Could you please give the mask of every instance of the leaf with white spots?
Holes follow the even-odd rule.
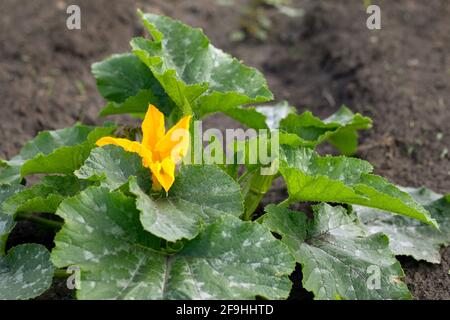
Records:
[[[337,157],[327,156],[322,157],[312,149],[299,147],[281,146],[280,159],[280,171],[287,185],[290,203],[300,201],[334,202],[361,205],[376,208],[411,217],[435,226],[436,222],[430,217],[429,212],[409,195],[379,176],[372,174],[373,168],[371,164],[363,160],[341,156]]]
[[[290,114],[296,112],[294,107],[289,106],[288,102],[284,101],[271,105],[265,105],[253,107],[238,107],[225,110],[224,113],[230,117],[238,121],[243,124],[249,128],[257,129],[268,129],[273,130],[279,128],[280,121],[285,118]]]
[[[148,195],[140,188],[135,180],[130,181],[130,191],[137,196],[137,206],[141,213],[141,221],[144,229],[159,237],[172,242],[183,239],[191,239],[197,236],[203,225],[211,223],[221,216],[228,215],[239,217],[243,212],[243,201],[239,184],[218,167],[214,166],[183,166],[167,196],[155,199]]]
[[[147,192],[151,183],[151,173],[149,169],[142,166],[142,159],[135,153],[126,152],[120,147],[112,145],[108,145],[101,148],[94,148],[91,153],[81,168],[74,173],[78,178],[93,181],[100,181],[101,185],[112,190],[118,189],[128,182],[131,176],[137,177],[139,185]]]
[[[357,224],[355,215],[349,215],[343,207],[333,207],[327,204],[313,205],[314,219],[310,221],[304,213],[273,205],[266,207],[266,214],[260,218],[263,224],[273,232],[281,236],[281,241],[286,244],[302,267],[304,288],[314,293],[316,299],[410,299],[411,297],[406,285],[401,280],[404,274],[399,263],[389,249],[387,237],[381,233],[370,235],[363,226]]]
[[[255,107],[256,111],[262,114],[266,117],[266,123],[267,127],[271,129],[271,130],[278,129],[281,121],[287,117],[288,115],[296,113],[296,109],[289,105],[288,101],[282,101],[273,105],[266,105]]]
[[[269,90],[264,76],[256,70],[247,66],[211,45],[208,39],[200,29],[192,28],[180,22],[167,17],[150,14],[141,14],[143,22],[154,40],[136,38],[131,41],[133,53],[141,59],[149,68],[169,96],[182,110],[190,109],[200,118],[211,113],[223,111],[245,104],[269,101],[274,97]]]
[[[50,260],[50,254],[44,246],[36,244],[24,244],[11,248],[6,256],[0,256],[0,300],[19,300],[30,299],[38,296],[48,289],[52,282],[54,268]]]
[[[20,171],[20,169],[21,163],[10,161],[8,161],[0,159],[0,185],[7,184],[19,184],[21,180]]]
[[[439,225],[439,230],[419,221],[402,216],[393,215],[383,211],[359,206],[352,206],[358,217],[371,233],[381,232],[387,234],[390,240],[390,249],[397,255],[404,255],[411,256],[417,260],[423,260],[432,263],[440,263],[441,259],[440,248],[450,244],[450,200],[425,188],[414,189],[408,188],[402,189],[407,192],[427,209],[431,213],[431,217],[435,219]]]
[[[58,268],[73,265],[81,267],[81,288],[77,293],[78,299],[250,299],[260,296],[272,299],[284,298],[288,296],[291,285],[288,276],[293,270],[295,264],[292,256],[284,245],[275,239],[265,227],[253,222],[244,222],[228,215],[205,227],[198,237],[188,242],[177,252],[166,253],[157,249],[154,242],[155,237],[143,229],[140,220],[140,212],[136,209],[134,200],[117,191],[110,192],[104,188],[89,188],[73,198],[64,201],[57,212],[65,221],[65,225],[55,238],[56,246],[52,253],[52,260]]]
[[[15,225],[13,217],[11,215],[5,214],[2,208],[3,204],[7,199],[21,191],[24,187],[21,185],[0,185],[0,255],[2,255],[5,249],[7,238],[10,232],[11,232]]]

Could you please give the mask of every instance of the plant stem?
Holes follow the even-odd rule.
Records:
[[[37,216],[32,213],[26,213],[22,212],[24,213],[19,213],[16,215],[16,219],[19,220],[25,220],[33,222],[38,224],[44,227],[54,230],[58,230],[62,227],[63,223],[61,222],[52,220]]]
[[[65,269],[56,269],[54,272],[54,278],[60,279],[64,279],[68,277],[71,274],[67,273],[67,270]]]
[[[249,221],[252,220],[254,211],[256,210],[259,204],[264,196],[270,188],[275,175],[261,175],[259,168],[258,169],[251,171],[246,172],[240,179],[240,183],[243,191],[245,208],[244,214],[241,218],[245,221]]]
[[[289,199],[286,199],[284,200],[278,204],[278,206],[283,207],[287,207],[289,204]]]

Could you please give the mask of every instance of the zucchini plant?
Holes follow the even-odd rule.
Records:
[[[100,94],[108,101],[100,115],[130,114],[143,120],[139,129],[108,122],[98,127],[79,124],[65,129],[41,132],[23,147],[17,156],[0,162],[0,299],[30,299],[38,296],[50,287],[53,277],[78,268],[80,274],[76,288],[76,298],[82,299],[286,299],[294,285],[289,278],[298,263],[302,266],[303,287],[314,294],[315,299],[410,299],[411,295],[402,279],[404,274],[395,255],[410,255],[419,260],[440,263],[439,247],[450,243],[450,196],[442,196],[425,189],[403,189],[374,174],[372,164],[350,156],[357,150],[358,131],[371,128],[371,120],[344,107],[326,119],[317,118],[310,112],[299,113],[286,102],[266,105],[273,97],[263,75],[213,46],[201,31],[167,17],[139,12],[150,38],[134,38],[131,42],[131,52],[114,55],[92,66]],[[184,160],[198,149],[203,153],[208,147],[192,139],[194,123],[216,113],[223,113],[260,134],[232,144],[232,159],[241,158],[241,163],[202,161],[193,164]],[[54,245],[26,244],[11,247],[7,238],[19,220],[26,220],[56,230]],[[265,164],[251,162],[249,154],[239,157],[239,152],[250,149],[255,140],[261,146],[277,139],[269,165],[273,170],[264,171]],[[256,210],[275,179],[284,179],[289,196],[260,210]],[[324,142],[332,144],[342,156],[320,155],[314,148]],[[312,202],[312,216],[292,209],[297,202]],[[29,183],[27,177],[38,174],[37,182]],[[184,135],[173,136],[179,129]]]

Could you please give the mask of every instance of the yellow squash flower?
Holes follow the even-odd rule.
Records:
[[[137,141],[131,141],[127,139],[108,137],[103,137],[96,142],[97,146],[101,147],[110,144],[122,147],[125,151],[137,153],[142,159],[143,166],[150,169],[152,175],[153,189],[159,191],[163,187],[167,193],[175,181],[175,172],[176,164],[186,155],[189,145],[189,127],[191,116],[185,116],[173,127],[166,133],[165,130],[164,115],[153,105],[150,104],[142,125],[143,138],[141,143]]]

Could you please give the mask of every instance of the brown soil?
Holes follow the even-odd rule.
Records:
[[[23,144],[41,130],[65,127],[75,122],[98,123],[97,114],[103,104],[90,73],[90,64],[112,53],[128,51],[130,37],[144,33],[135,14],[135,8],[170,15],[192,25],[202,27],[215,45],[263,71],[278,100],[286,99],[300,110],[308,109],[320,116],[330,115],[342,104],[373,118],[375,127],[362,135],[358,155],[374,164],[378,173],[401,185],[416,186],[424,185],[438,192],[450,192],[450,162],[445,150],[449,149],[450,127],[450,2],[446,0],[421,1],[417,0],[376,1],[382,8],[382,30],[370,31],[365,26],[367,17],[361,0],[296,0],[295,5],[304,9],[304,17],[290,19],[269,8],[264,9],[273,23],[266,41],[250,40],[238,43],[230,41],[230,34],[241,27],[240,6],[219,6],[212,0],[156,0],[152,1],[98,0],[93,1],[1,0],[0,5],[0,151],[0,157],[12,157]],[[450,299],[449,248],[442,251],[444,262],[440,265],[418,263],[408,258],[402,259],[408,285],[417,299]],[[73,3],[80,5],[82,13],[82,29],[71,31],[65,27],[66,7]],[[264,201],[278,201],[287,193],[282,185],[278,184]],[[213,117],[209,124],[224,127],[232,124],[221,117]],[[301,291],[292,293],[294,297],[303,298],[309,296]],[[301,275],[298,271],[293,277],[297,283]],[[61,298],[60,294],[51,294],[52,298]],[[239,0],[239,4],[250,2]]]

